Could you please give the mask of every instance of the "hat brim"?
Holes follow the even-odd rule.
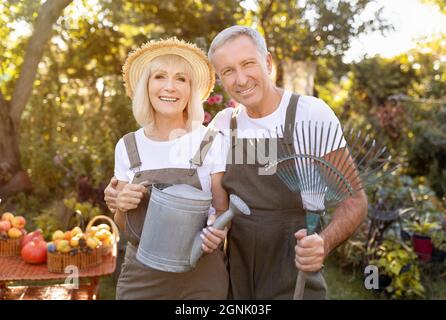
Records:
[[[134,89],[147,66],[152,60],[160,56],[171,54],[177,55],[183,58],[191,64],[194,80],[197,85],[201,101],[206,100],[213,88],[215,83],[215,73],[205,54],[196,45],[174,38],[170,38],[165,40],[152,40],[129,54],[123,67],[123,71],[124,83],[127,95],[131,98],[133,98]]]

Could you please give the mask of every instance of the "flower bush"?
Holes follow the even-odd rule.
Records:
[[[226,108],[234,108],[239,104],[235,100],[230,97],[224,90],[221,84],[220,80],[217,80],[213,91],[207,100],[203,104],[205,112],[205,116],[204,123],[206,125],[213,119],[218,112]]]

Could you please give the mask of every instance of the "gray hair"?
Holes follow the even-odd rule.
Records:
[[[212,64],[212,57],[214,53],[217,49],[223,45],[228,41],[242,36],[247,36],[253,41],[256,46],[258,51],[262,56],[262,57],[266,58],[268,52],[265,40],[263,36],[256,30],[249,27],[245,26],[234,25],[223,30],[214,38],[212,42],[208,51],[208,57]]]

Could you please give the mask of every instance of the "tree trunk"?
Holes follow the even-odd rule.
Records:
[[[38,16],[34,24],[34,30],[29,40],[18,80],[15,84],[11,101],[6,101],[0,91],[0,195],[0,199],[22,191],[29,191],[32,189],[30,180],[26,172],[22,170],[20,159],[19,144],[21,116],[29,99],[32,92],[33,84],[37,71],[38,65],[41,60],[46,45],[51,36],[52,27],[62,13],[65,7],[70,4],[73,0],[48,0],[39,8]]]

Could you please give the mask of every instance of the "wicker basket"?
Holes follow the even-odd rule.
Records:
[[[0,239],[0,256],[13,256],[20,255],[21,249],[21,242],[23,238],[23,236],[19,237],[21,238],[11,239]]]
[[[102,263],[102,246],[93,249],[85,247],[86,248],[79,249],[73,252],[64,253],[58,252],[47,252],[47,266],[49,272],[60,273],[65,273],[66,266],[76,266],[79,270],[83,270],[92,267],[96,266]],[[82,214],[77,211],[73,213],[79,215],[80,226],[82,230],[84,226],[84,222]]]
[[[104,215],[98,215],[91,219],[88,224],[86,228],[86,232],[87,234],[89,230],[97,220],[105,220],[110,224],[112,233],[114,237],[114,240],[112,244],[107,246],[106,245],[102,245],[99,249],[101,250],[102,254],[103,255],[107,255],[111,254],[115,245],[119,240],[119,230],[117,226],[113,220],[109,217]]]
[[[76,266],[80,270],[88,268],[99,265],[102,261],[102,252],[100,247],[86,252],[80,251],[75,254],[67,253],[62,253],[56,252],[52,253],[48,252],[47,255],[47,259],[48,271],[58,273],[65,273],[66,266]]]

